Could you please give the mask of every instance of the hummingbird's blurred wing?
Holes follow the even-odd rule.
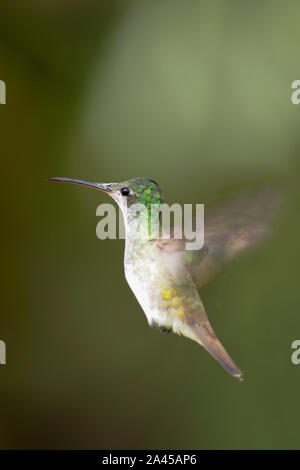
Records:
[[[164,261],[164,266],[167,272],[170,286],[166,292],[166,308],[172,320],[172,328],[174,332],[181,334],[198,342],[232,375],[241,379],[242,373],[232,360],[216,336],[212,327],[206,315],[204,307],[198,293],[198,289],[220,272],[223,268],[241,252],[255,246],[269,234],[272,219],[278,210],[280,199],[280,191],[276,188],[263,188],[243,193],[234,198],[212,207],[205,206],[204,227],[204,246],[202,250],[185,250],[185,240],[176,236],[176,226],[171,237],[161,239],[156,242]]]
[[[198,288],[202,287],[226,267],[226,265],[234,259],[242,252],[254,247],[259,243],[266,238],[270,231],[272,219],[278,211],[281,198],[281,193],[278,188],[268,187],[243,193],[234,198],[215,205],[205,205],[204,216],[204,246],[202,250],[186,251],[186,263]]]

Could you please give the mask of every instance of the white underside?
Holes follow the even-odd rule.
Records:
[[[146,242],[146,246],[141,247],[135,240],[134,233],[131,237],[131,231],[132,227],[129,227],[125,218],[126,235],[124,263],[125,277],[130,287],[136,297],[146,316],[149,325],[155,324],[159,326],[170,328],[177,334],[181,334],[194,340],[198,341],[188,325],[175,315],[170,313],[167,308],[162,308],[163,301],[161,293],[163,286],[168,278],[176,279],[177,274],[183,267],[180,253],[175,252],[165,258],[163,252],[157,249],[156,245]]]
[[[188,325],[175,315],[168,314],[168,310],[161,309],[162,300],[161,295],[161,288],[164,282],[163,275],[161,279],[158,274],[162,270],[161,265],[157,259],[157,252],[148,253],[146,265],[145,264],[145,258],[141,257],[136,260],[134,264],[129,264],[125,262],[125,277],[129,285],[137,299],[145,314],[149,325],[155,324],[167,328],[172,328],[173,332],[177,334],[181,334],[200,343],[199,339],[195,335]],[[128,254],[128,248],[125,252],[125,261]]]

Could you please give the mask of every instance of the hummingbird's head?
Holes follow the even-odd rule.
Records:
[[[49,178],[49,181],[58,181],[74,183],[100,190],[105,192],[108,194],[117,202],[125,217],[129,208],[134,204],[144,204],[148,210],[151,206],[155,204],[159,206],[163,203],[162,194],[160,187],[154,180],[142,177],[118,183],[99,183],[75,179],[55,177],[53,178]]]
[[[161,190],[159,186],[154,180],[146,178],[141,177],[139,178],[133,179],[119,183],[113,184],[113,189],[110,194],[118,204],[122,210],[125,215],[127,211],[133,204],[142,204],[149,210],[153,204],[160,206],[162,203],[162,194]]]

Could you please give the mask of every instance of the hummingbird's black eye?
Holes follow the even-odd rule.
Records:
[[[130,189],[125,187],[126,188],[122,188],[121,190],[121,194],[124,196],[128,196],[130,193]]]

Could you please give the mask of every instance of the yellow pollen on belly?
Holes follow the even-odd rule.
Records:
[[[177,296],[173,297],[170,301],[170,307],[177,308],[181,306],[181,300],[179,296]]]
[[[161,296],[162,294],[162,299],[167,300],[169,300],[176,295],[176,293],[175,289],[166,287],[163,287],[162,289]]]
[[[177,312],[177,316],[182,317],[184,314],[184,309],[185,308],[181,307],[179,309],[178,307],[176,314]]]

